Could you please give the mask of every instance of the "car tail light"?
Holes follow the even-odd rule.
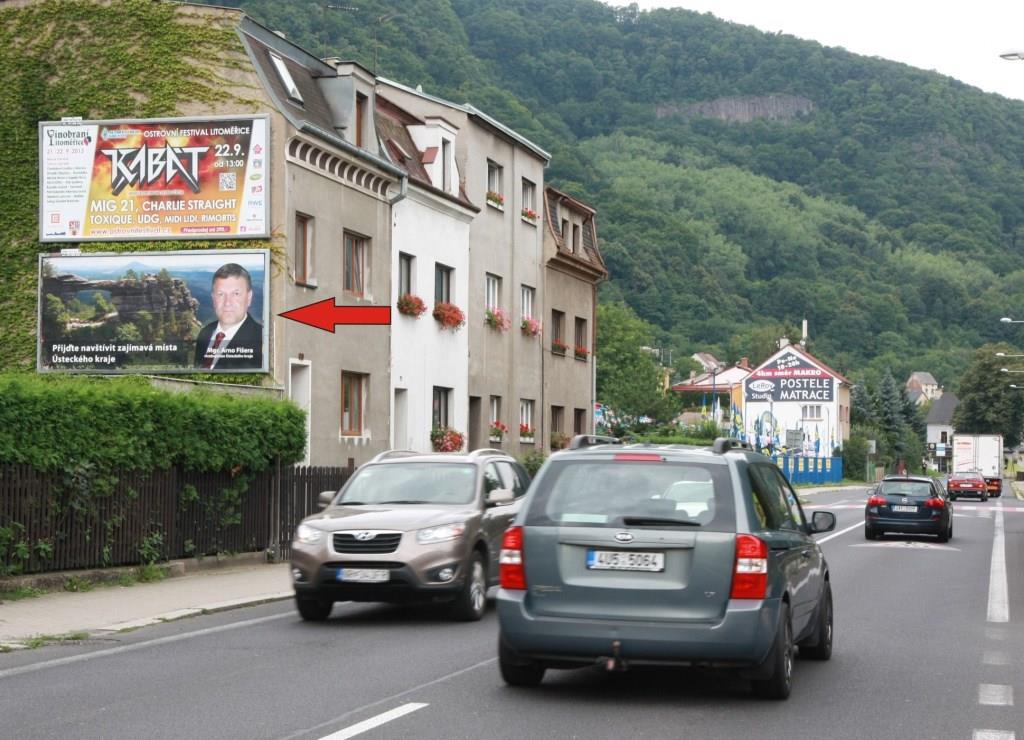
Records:
[[[888,503],[885,497],[877,495],[873,495],[868,499],[867,506],[884,506]]]
[[[746,534],[738,534],[736,538],[736,549],[734,573],[730,599],[764,599],[767,589],[767,570],[768,546],[764,541],[752,535]]]
[[[932,509],[940,509],[944,508],[945,504],[941,498],[936,497],[927,499],[924,503],[924,507]]]
[[[500,586],[505,589],[514,590],[523,590],[527,588],[523,558],[523,531],[521,527],[515,526],[506,530],[503,537],[499,560],[499,568]]]

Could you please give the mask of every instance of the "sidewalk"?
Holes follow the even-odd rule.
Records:
[[[45,637],[54,642],[61,636],[84,632],[96,636],[225,609],[290,598],[292,594],[289,563],[267,564],[260,557],[235,559],[202,567],[191,561],[180,561],[169,569],[173,576],[161,581],[124,586],[116,585],[97,585],[90,591],[77,592],[57,591],[15,601],[0,601],[0,647],[21,648],[29,639]]]

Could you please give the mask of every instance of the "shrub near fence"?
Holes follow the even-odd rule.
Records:
[[[257,549],[275,545],[287,521],[280,513],[289,465],[302,457],[305,443],[304,413],[290,402],[201,392],[177,393],[156,390],[142,377],[101,378],[0,375],[0,468],[4,469],[0,494],[0,575],[65,567],[87,567],[150,561],[156,558]]]
[[[221,491],[235,484],[229,474],[190,473],[177,468],[146,474],[136,472],[122,476],[109,496],[98,498],[95,511],[80,511],[58,505],[59,476],[44,474],[22,465],[0,465],[0,520],[17,524],[5,528],[16,536],[5,546],[0,540],[0,575],[131,565],[159,560],[206,556],[220,553],[269,551],[278,557],[289,557],[291,534],[299,520],[318,510],[317,499],[321,490],[338,490],[351,473],[352,468],[301,467],[288,466],[254,475],[234,506],[226,511]]]

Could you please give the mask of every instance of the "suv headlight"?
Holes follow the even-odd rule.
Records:
[[[305,524],[299,524],[295,531],[294,537],[297,542],[308,545],[318,544],[324,536],[324,531],[317,529]]]
[[[424,529],[417,531],[417,542],[420,544],[431,544],[458,539],[464,533],[466,528],[464,524],[453,523]]]

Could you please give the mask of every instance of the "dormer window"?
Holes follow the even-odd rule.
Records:
[[[301,94],[283,59],[278,55],[271,53],[270,58],[287,93],[290,100],[301,105],[304,102]]]

